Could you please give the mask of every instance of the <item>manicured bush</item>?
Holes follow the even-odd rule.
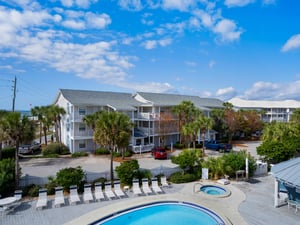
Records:
[[[0,161],[0,193],[2,197],[5,196],[9,195],[14,189],[15,168],[15,164],[14,159],[10,158],[6,159],[4,159]]]
[[[95,154],[98,155],[106,155],[110,154],[109,150],[105,148],[100,148],[96,149],[96,150]]]
[[[44,156],[46,156],[54,154],[59,154],[63,155],[70,154],[69,148],[65,145],[60,143],[52,143],[50,144],[49,144],[44,148],[42,152]]]
[[[39,193],[39,189],[41,188],[40,186],[33,184],[32,184],[28,186],[23,189],[23,196],[37,197]]]
[[[58,186],[54,177],[50,176],[49,178],[48,176],[48,183],[46,184],[47,192],[48,195],[54,195],[55,193],[55,187],[56,187]]]
[[[2,159],[13,158],[15,158],[15,152],[16,148],[14,147],[5,147],[7,148],[3,148],[2,151]]]
[[[136,173],[139,169],[139,165],[137,160],[129,160],[131,161],[126,161],[122,162],[119,166],[116,167],[116,172],[122,184],[127,185],[131,185],[132,181],[132,180],[136,174]]]
[[[184,148],[184,144],[176,143],[172,146],[176,149],[183,149]]]
[[[184,174],[180,172],[177,172],[173,174],[169,177],[169,180],[173,183],[183,183],[192,182],[200,178],[198,177],[194,174],[186,173]]]
[[[88,153],[86,152],[75,152],[74,154],[73,152],[71,156],[74,158],[79,157],[84,157],[88,156]]]
[[[84,177],[84,173],[81,167],[79,166],[75,168],[73,168],[71,167],[62,169],[57,172],[56,175],[56,183],[64,188],[64,190],[68,191],[70,186],[73,185],[81,186],[81,181],[82,181]]]

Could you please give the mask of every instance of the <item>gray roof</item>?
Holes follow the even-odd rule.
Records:
[[[176,94],[155,93],[140,92],[136,92],[145,99],[151,102],[155,105],[160,106],[172,106],[180,104],[183,101],[189,101],[193,102],[196,107],[201,109],[214,108],[224,108],[223,103],[221,100],[213,98],[201,98],[197,96],[182,95]]]
[[[116,109],[116,110],[125,111],[134,111],[136,110],[136,106],[140,105],[140,103],[134,99],[130,93],[110,92],[97,91],[77,90],[64,89],[60,89],[60,93],[71,103],[74,105],[83,106],[110,106]]]
[[[298,157],[275,165],[271,168],[271,172],[276,179],[283,182],[287,183],[295,187],[300,188],[300,172],[299,174],[300,168],[300,157]]]

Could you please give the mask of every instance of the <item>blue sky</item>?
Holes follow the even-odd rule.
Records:
[[[300,1],[290,0],[120,0],[50,0],[46,1],[22,0],[0,0],[0,109],[12,109],[13,81],[17,77],[16,109],[29,110],[31,107],[52,104],[60,88],[126,92],[133,93],[137,91],[183,94],[217,98],[226,101],[234,97],[255,100],[278,100],[291,99],[300,100]]]

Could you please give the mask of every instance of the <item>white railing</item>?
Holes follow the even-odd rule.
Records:
[[[157,113],[138,113],[137,115],[137,119],[144,119],[148,120],[152,119],[150,120],[155,119],[159,119],[159,114]]]
[[[136,146],[132,146],[132,151],[135,153],[139,153],[150,152],[154,146],[154,144],[151,144],[147,145],[142,145]]]

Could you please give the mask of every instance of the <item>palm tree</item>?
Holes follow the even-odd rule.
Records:
[[[65,109],[57,105],[51,105],[50,108],[50,116],[51,116],[54,123],[55,129],[55,137],[57,142],[61,143],[61,126],[60,124],[61,120],[61,116],[65,114],[67,114],[66,113]]]
[[[182,101],[180,104],[173,107],[172,110],[178,118],[178,129],[179,133],[182,132],[182,127],[187,124],[193,121],[198,114],[199,111],[194,105],[191,101]],[[182,139],[180,135],[179,139],[180,143],[182,143]]]
[[[0,110],[0,160],[2,160],[2,142],[6,140],[7,140],[7,135],[3,126],[3,118],[8,112],[4,110]]]
[[[83,117],[83,122],[89,127],[94,131],[92,132],[95,132],[96,124],[96,122],[100,115],[102,111],[98,111],[93,114],[89,114]],[[94,139],[94,153],[96,153],[96,143]]]
[[[213,119],[209,117],[207,117],[203,114],[200,114],[200,115],[197,119],[198,126],[201,134],[202,134],[203,148],[203,157],[205,154],[205,135],[211,128],[212,130],[213,124]]]
[[[115,150],[124,145],[125,139],[129,139],[133,125],[129,118],[126,114],[119,112],[114,111],[110,112],[102,112],[99,116],[98,120],[97,120],[94,134],[94,138],[96,142],[100,145],[109,147],[111,160],[110,167],[110,174],[111,182],[113,183],[114,174],[113,173],[113,154]]]
[[[11,141],[15,142],[16,149],[15,154],[15,182],[17,187],[18,187],[19,181],[19,160],[18,151],[20,143],[32,141],[34,139],[35,131],[35,126],[33,121],[31,120],[26,116],[22,117],[20,113],[18,112],[10,112],[4,116],[3,124],[2,125],[7,135]]]
[[[31,112],[32,116],[37,117],[37,118],[39,125],[39,143],[43,142],[42,141],[41,138],[42,140],[42,124],[43,118],[44,114],[43,116],[43,111],[42,107],[36,106],[35,107],[31,109]]]

